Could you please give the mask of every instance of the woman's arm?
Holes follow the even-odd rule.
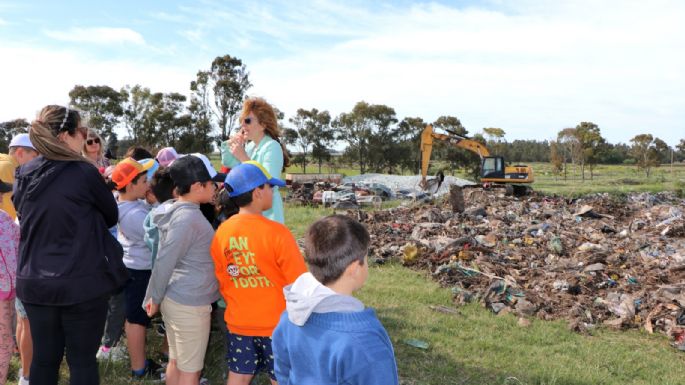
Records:
[[[84,163],[82,167],[86,174],[85,180],[90,189],[92,195],[93,203],[98,210],[103,215],[106,224],[108,228],[117,224],[118,220],[118,207],[115,199],[112,193],[107,186],[104,180],[96,168],[92,165]]]

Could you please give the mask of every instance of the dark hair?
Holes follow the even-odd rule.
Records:
[[[367,254],[370,238],[368,231],[361,223],[349,217],[341,215],[331,215],[314,222],[308,229],[305,235],[305,257],[310,271],[318,281],[325,285],[335,281],[341,277],[345,270],[352,262],[359,261],[362,265]]]
[[[232,201],[238,208],[247,206],[252,203],[253,199],[253,191],[258,188],[262,190],[265,186],[265,184],[263,184],[251,190],[237,196],[230,198]]]
[[[190,184],[185,184],[175,185],[176,191],[179,196],[181,196],[185,195],[189,193],[191,189],[192,183]]]
[[[229,218],[239,212],[239,206],[237,206],[233,200],[229,196],[229,192],[225,189],[221,189],[219,193],[217,198],[217,202],[216,202],[219,207],[220,215],[224,220]]]
[[[157,199],[160,204],[168,200],[173,198],[174,185],[167,167],[160,166],[160,167],[154,174],[150,185],[150,189]]]
[[[123,157],[130,157],[137,161],[139,161],[145,159],[154,159],[154,156],[150,153],[151,152],[143,147],[137,146],[132,146],[127,150],[125,156]]]
[[[118,189],[116,183],[110,179],[106,179],[106,183],[107,185],[110,190],[115,190],[115,189],[119,192],[124,192],[126,191],[126,187],[132,184],[137,183],[141,176],[146,175],[147,171],[143,171],[134,177],[127,185],[120,189]]]

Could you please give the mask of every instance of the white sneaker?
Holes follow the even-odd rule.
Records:
[[[110,359],[113,361],[125,361],[129,359],[128,352],[127,348],[126,348],[121,345],[117,345],[111,348],[110,349]]]
[[[127,359],[127,354],[124,348],[118,345],[110,348],[106,348],[105,346],[101,346],[98,351],[96,355],[96,359],[103,361],[109,360],[116,361],[122,361]]]
[[[99,360],[107,360],[110,358],[111,354],[111,349],[113,348],[108,348],[104,346],[100,346],[96,355],[96,359]]]
[[[17,375],[18,381],[17,385],[29,385],[29,380],[23,377],[23,368],[19,367]]]

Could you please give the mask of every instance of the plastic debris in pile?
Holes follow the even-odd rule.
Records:
[[[464,191],[464,213],[453,212],[449,204],[414,204],[381,211],[349,213],[367,224],[372,237],[372,257],[379,262],[396,259],[413,268],[427,270],[443,286],[452,288],[457,303],[478,301],[497,314],[512,313],[521,316],[535,316],[545,320],[566,319],[574,330],[585,331],[599,325],[620,328],[642,328],[651,333],[657,331],[671,336],[676,346],[685,351],[685,201],[669,193],[637,194],[621,198],[602,193],[574,199],[535,194],[521,198],[505,196],[502,191],[474,189]]]

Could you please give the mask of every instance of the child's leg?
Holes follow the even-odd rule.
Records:
[[[128,269],[130,278],[124,289],[126,321],[125,328],[130,360],[130,366],[132,371],[140,371],[146,369],[146,327],[150,325],[150,319],[147,315],[142,306],[146,290],[151,274],[151,270],[142,270]]]
[[[102,341],[102,345],[109,348],[116,346],[119,341],[124,328],[125,316],[125,303],[123,290],[120,291],[112,295],[108,303],[108,313]]]
[[[146,330],[145,326],[127,322],[125,324],[127,347],[129,352],[130,362],[130,366],[132,371],[141,369],[145,369],[146,361],[145,346]]]
[[[241,374],[230,371],[228,376],[227,385],[249,385],[254,375],[250,374]]]
[[[166,370],[165,384],[168,385],[178,385],[179,383],[179,376],[180,374],[176,365],[176,360],[174,359],[169,359],[169,361]]]
[[[4,384],[6,381],[9,365],[14,349],[13,331],[12,322],[14,318],[14,298],[0,301],[0,383]]]
[[[17,297],[15,304],[15,309],[17,316],[17,322],[16,335],[18,347],[20,355],[20,359],[22,374],[23,378],[30,379],[30,370],[33,354],[33,341],[29,321],[21,301]]]

